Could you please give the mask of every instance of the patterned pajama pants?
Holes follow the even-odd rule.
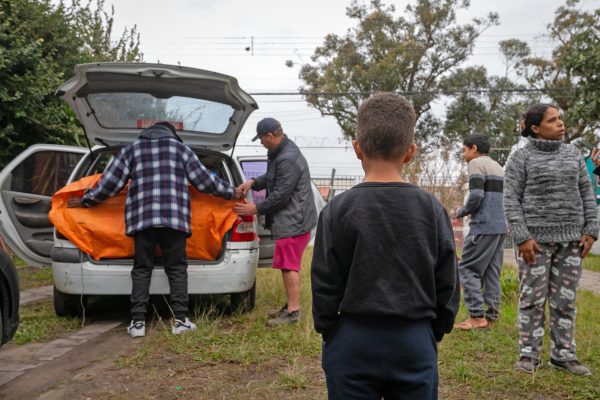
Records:
[[[539,360],[545,328],[545,305],[548,298],[551,348],[551,358],[560,361],[576,360],[575,351],[576,347],[574,337],[576,309],[576,293],[581,275],[582,263],[580,252],[579,242],[563,242],[561,243],[538,243],[542,249],[541,253],[536,253],[536,265],[527,265],[520,257],[518,261],[520,288],[519,310],[518,315],[520,356]]]

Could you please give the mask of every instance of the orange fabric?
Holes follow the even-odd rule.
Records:
[[[127,188],[123,189],[120,193],[96,206],[88,208],[67,208],[67,200],[74,196],[83,196],[85,190],[94,186],[101,176],[100,174],[83,178],[66,186],[52,196],[52,208],[49,214],[50,220],[57,230],[80,249],[97,260],[112,258],[132,258],[134,254],[133,238],[126,236],[124,212]],[[191,199],[191,225],[192,235],[187,242],[187,255],[189,259],[213,260],[217,258],[221,249],[223,236],[233,225],[238,216],[231,210],[234,202],[200,192],[190,187]]]

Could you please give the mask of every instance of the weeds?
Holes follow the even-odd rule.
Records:
[[[11,343],[21,345],[36,342],[47,341],[66,333],[74,331],[80,328],[81,321],[76,318],[62,318],[56,316],[53,307],[52,300],[44,300],[21,307],[20,314],[20,322],[19,327]]]
[[[583,268],[589,270],[597,272],[600,272],[600,255],[595,255],[589,254],[584,258],[583,267]]]

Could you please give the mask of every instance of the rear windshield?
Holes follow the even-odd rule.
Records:
[[[234,112],[231,106],[217,102],[194,98],[175,96],[168,98],[159,98],[147,93],[95,93],[85,96],[99,125],[105,128],[145,128],[159,121],[170,121],[179,130],[218,134],[224,133]]]

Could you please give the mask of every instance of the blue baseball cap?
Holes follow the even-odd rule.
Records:
[[[268,117],[263,119],[258,122],[256,130],[257,132],[256,136],[251,141],[255,141],[262,136],[273,132],[282,126],[281,125],[280,122],[273,118]]]

